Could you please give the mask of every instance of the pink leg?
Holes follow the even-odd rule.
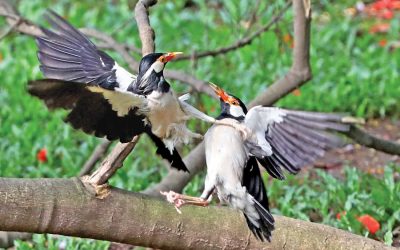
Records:
[[[204,207],[209,205],[208,201],[198,197],[194,197],[181,194],[177,193],[173,191],[166,192],[160,191],[162,195],[166,196],[167,201],[175,205],[175,207],[178,213],[182,213],[181,212],[179,208],[183,206],[184,205],[191,205],[202,206]]]

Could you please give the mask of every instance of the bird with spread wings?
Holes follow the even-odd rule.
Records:
[[[250,130],[249,134],[245,137],[234,128],[218,124],[214,124],[207,132],[205,136],[205,150],[207,169],[207,173],[203,192],[200,197],[192,197],[172,192],[160,192],[167,197],[168,201],[174,204],[178,211],[181,206],[188,204],[207,206],[211,200],[212,194],[216,192],[220,200],[243,212],[249,228],[258,239],[270,241],[272,231],[274,227],[274,219],[269,210],[267,194],[258,165],[262,165],[271,176],[278,179],[284,179],[283,168],[294,175],[303,167],[311,163],[330,149],[342,145],[342,140],[334,132],[347,132],[350,127],[345,121],[344,116],[337,114],[328,114],[289,110],[273,107],[255,106],[248,111],[242,100],[225,92],[225,91],[212,83],[212,87],[220,99],[221,113],[216,119],[220,121],[235,120]]]

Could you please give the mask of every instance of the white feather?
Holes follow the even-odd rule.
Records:
[[[244,113],[242,108],[239,106],[235,105],[231,105],[230,108],[230,114],[235,117],[245,116],[245,113]]]
[[[105,89],[95,86],[89,86],[86,88],[93,92],[97,93],[101,93],[104,97],[111,105],[113,110],[116,111],[118,116],[124,116],[128,114],[130,110],[136,107],[138,108],[138,114],[144,114],[148,112],[147,104],[147,100],[143,97],[130,92],[124,92],[117,90],[117,89],[113,91]]]
[[[261,147],[261,148],[265,153],[267,157],[273,154],[271,146],[265,138],[265,133],[270,125],[274,123],[281,123],[286,115],[286,111],[279,108],[273,107],[268,107],[256,106],[249,110],[245,118],[244,124],[252,131],[255,136],[249,138],[249,142],[250,141]]]
[[[119,88],[124,91],[126,91],[131,83],[136,79],[136,76],[130,73],[122,67],[118,65],[119,64],[115,62],[115,64],[113,68],[111,69],[116,70],[115,72],[118,84],[119,84]]]
[[[205,194],[215,187],[220,200],[231,205],[234,208],[241,210],[247,215],[254,225],[259,226],[259,215],[254,207],[254,203],[253,198],[242,185],[243,170],[246,164],[248,157],[241,135],[237,130],[231,127],[223,125],[215,125],[209,129],[205,136],[205,149],[207,168],[207,173],[205,187],[202,197],[205,198]]]

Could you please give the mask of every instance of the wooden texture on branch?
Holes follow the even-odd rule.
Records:
[[[381,139],[368,133],[355,125],[351,125],[350,129],[349,131],[344,133],[347,136],[352,139],[359,144],[368,147],[390,154],[395,155],[400,155],[400,143],[398,143],[386,140]]]
[[[182,209],[183,214],[179,215],[172,206],[164,201],[149,197],[141,194],[133,193],[118,189],[112,189],[110,195],[103,200],[97,199],[91,194],[79,179],[24,179],[0,178],[0,230],[9,231],[21,231],[37,233],[49,233],[105,240],[162,249],[270,249],[392,249],[379,242],[324,225],[276,216],[276,229],[273,233],[272,243],[264,243],[257,241],[248,229],[243,216],[237,211],[224,207],[210,207],[206,208],[189,206]]]
[[[137,24],[139,31],[140,38],[142,42],[142,55],[144,56],[155,51],[155,34],[153,29],[150,24],[148,8],[156,4],[158,0],[139,0],[136,5],[135,8],[135,16]]]

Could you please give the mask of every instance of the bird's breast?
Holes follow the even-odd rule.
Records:
[[[148,97],[149,101],[148,105],[150,110],[148,117],[152,127],[152,132],[156,135],[161,138],[167,137],[168,129],[171,124],[178,123],[184,123],[186,120],[186,115],[182,110],[180,106],[179,102],[174,93],[170,91],[166,92],[153,91]]]
[[[244,167],[247,160],[247,154],[241,135],[236,129],[229,126],[221,125],[213,125],[205,135],[205,148],[206,152],[207,174],[218,176],[218,178],[222,178],[233,181],[234,180],[239,181],[242,177]]]

